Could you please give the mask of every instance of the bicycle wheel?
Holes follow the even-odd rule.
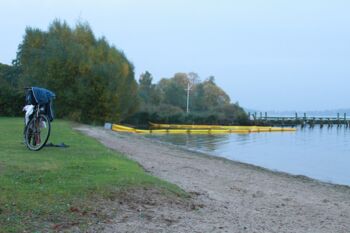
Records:
[[[41,114],[37,117],[33,117],[29,122],[26,127],[25,132],[25,143],[28,149],[35,151],[37,151],[43,148],[48,140],[48,139],[50,135],[51,127],[50,122],[45,114]]]

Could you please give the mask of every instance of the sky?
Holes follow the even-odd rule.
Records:
[[[127,57],[135,66],[136,79],[146,70],[152,73],[155,83],[164,77],[171,77],[178,72],[197,72],[203,81],[211,75],[215,76],[216,83],[228,93],[232,101],[246,108],[264,111],[273,110],[279,111],[288,110],[319,110],[343,108],[350,108],[350,1],[346,0],[218,0],[214,1],[210,0],[109,0],[0,0],[0,63],[10,64],[16,55],[17,48],[23,39],[24,31],[27,26],[46,30],[54,19],[64,20],[73,27],[79,21],[88,22],[97,37],[105,36],[109,42],[125,53]]]

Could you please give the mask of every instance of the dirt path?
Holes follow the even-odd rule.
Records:
[[[98,231],[111,232],[228,232],[274,232],[278,233],[291,232],[326,233],[333,232],[350,233],[350,188],[346,187],[322,183],[302,177],[291,176],[286,174],[273,172],[253,166],[190,152],[136,135],[120,134],[98,128],[79,125],[78,130],[101,141],[106,146],[121,152],[142,165],[151,174],[178,185],[186,191],[192,193],[192,203],[190,207],[176,202],[162,201],[156,196],[153,205],[141,205],[140,209],[128,207],[119,213],[113,221],[99,225]],[[152,194],[146,193],[147,198],[152,199]],[[96,231],[93,226],[89,231]]]

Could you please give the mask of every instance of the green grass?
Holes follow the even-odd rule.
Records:
[[[74,208],[84,209],[87,214],[101,198],[102,200],[112,194],[132,188],[145,186],[159,189],[168,194],[183,195],[182,191],[177,187],[145,173],[138,164],[105,147],[95,140],[72,130],[71,123],[59,120],[55,120],[52,124],[52,131],[49,142],[58,143],[63,142],[71,146],[67,148],[46,147],[37,152],[29,151],[23,143],[23,119],[17,118],[0,118],[0,232],[17,232],[24,231],[39,232],[49,230],[62,223],[73,222],[82,225],[90,220],[89,214],[85,215],[75,212]]]

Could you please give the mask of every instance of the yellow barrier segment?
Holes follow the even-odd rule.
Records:
[[[112,130],[118,132],[138,133],[141,134],[225,134],[234,133],[245,134],[249,133],[268,132],[292,132],[297,130],[293,128],[284,128],[264,127],[258,127],[254,126],[252,127],[248,127],[248,128],[245,126],[241,128],[223,129],[169,129],[165,129],[145,130],[137,129],[121,125],[113,124],[112,126]]]
[[[261,129],[270,129],[273,127],[269,126],[233,126],[213,125],[191,125],[171,124],[158,124],[150,122],[148,123],[152,126],[150,127],[161,129],[225,129],[242,130]],[[296,130],[292,128],[291,128],[282,128],[285,129],[293,129],[294,132]],[[275,128],[278,129],[283,129],[281,128]]]

